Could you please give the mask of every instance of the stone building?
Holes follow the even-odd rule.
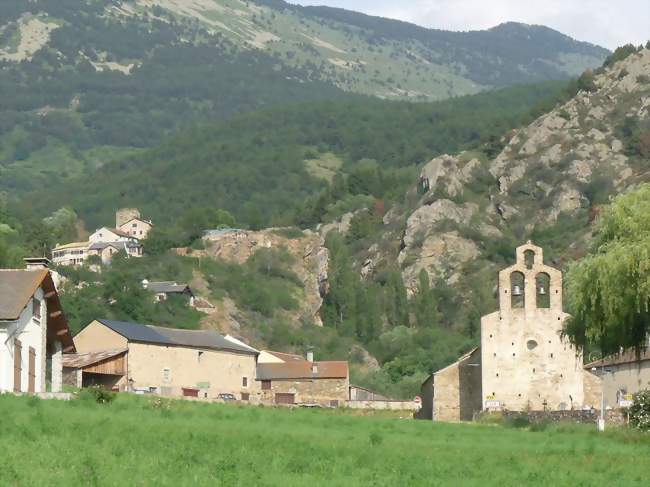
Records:
[[[430,395],[432,418],[446,421],[467,420],[478,410],[560,410],[579,409],[599,405],[600,379],[584,369],[582,356],[562,335],[563,325],[568,315],[563,311],[562,276],[560,271],[544,264],[542,249],[529,242],[516,249],[516,263],[500,272],[498,282],[499,310],[481,318],[481,347],[462,358],[456,363],[435,373],[432,378],[432,390],[429,395],[426,389],[428,381],[423,386],[423,396]],[[480,402],[477,398],[476,369],[481,371]],[[470,364],[474,368],[474,372],[464,372]]]
[[[264,362],[257,364],[256,375],[256,380],[259,384],[258,388],[261,392],[261,400],[266,403],[283,404],[317,404],[329,407],[336,407],[344,405],[349,400],[349,372],[348,363],[344,361],[313,361],[312,356],[308,361],[296,355],[265,351],[261,355]],[[280,360],[272,360],[273,357]]]

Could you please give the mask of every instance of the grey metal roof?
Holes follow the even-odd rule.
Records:
[[[257,353],[248,348],[241,346],[226,339],[214,330],[186,330],[170,328],[126,322],[99,319],[98,321],[130,341],[175,346],[221,350],[256,355]]]
[[[130,248],[135,248],[140,247],[140,244],[136,242],[116,241],[118,242],[96,242],[90,245],[89,248],[91,250],[102,250],[108,247],[113,247],[119,250]]]
[[[187,290],[192,294],[191,290],[187,284],[178,284],[169,280],[164,282],[148,282],[146,286],[147,289],[155,293],[163,293],[167,294],[174,293],[183,293]]]

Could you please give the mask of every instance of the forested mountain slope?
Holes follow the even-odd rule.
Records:
[[[352,99],[346,102],[313,102],[249,113],[215,125],[208,125],[184,131],[155,148],[114,162],[64,183],[40,189],[34,207],[45,215],[53,208],[72,207],[91,227],[111,218],[115,207],[136,206],[158,222],[172,222],[192,206],[221,208],[230,211],[241,225],[256,228],[281,225],[309,226],[335,218],[375,197],[390,200],[398,198],[417,173],[420,164],[437,154],[475,146],[531,119],[531,108],[543,102],[551,103],[565,85],[556,81],[537,85],[511,88],[442,102],[416,104],[368,99]],[[314,197],[345,175],[358,182],[326,201]]]
[[[343,100],[351,93],[394,99],[431,101],[519,83],[566,78],[600,63],[607,53],[604,49],[574,41],[547,28],[508,24],[485,32],[455,33],[428,30],[413,25],[336,10],[292,6],[281,1],[198,0],[11,0],[0,3],[0,91],[11,95],[0,98],[0,190],[19,192],[92,171],[103,164],[152,146],[183,127],[273,105],[310,100]]]

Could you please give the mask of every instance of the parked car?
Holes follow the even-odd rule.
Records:
[[[219,393],[217,397],[217,398],[226,402],[236,401],[237,400],[235,396],[233,394],[229,393]]]

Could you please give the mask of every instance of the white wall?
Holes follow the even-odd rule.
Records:
[[[46,388],[45,374],[46,370],[46,355],[47,309],[42,290],[38,289],[34,296],[41,301],[41,316],[40,323],[32,317],[32,300],[30,300],[17,321],[11,322],[4,322],[0,329],[0,389],[4,392],[13,392],[14,380],[14,340],[18,339],[22,344],[21,365],[21,390],[25,392],[28,390],[29,371],[29,347],[33,347],[35,351],[35,392],[44,392]]]

